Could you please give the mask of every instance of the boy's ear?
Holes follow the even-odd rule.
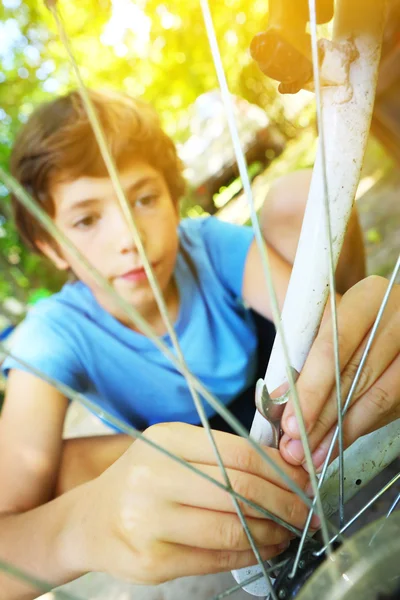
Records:
[[[62,257],[54,246],[49,243],[42,240],[38,240],[34,243],[40,251],[55,265],[57,269],[61,270],[65,270],[69,269],[69,265],[65,258]]]

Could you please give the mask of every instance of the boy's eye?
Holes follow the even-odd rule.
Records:
[[[97,219],[94,215],[90,215],[82,218],[78,220],[78,221],[74,223],[73,227],[77,229],[81,229],[82,230],[87,229],[94,225]]]
[[[154,193],[151,193],[141,196],[136,200],[135,205],[145,207],[149,207],[155,204],[158,198],[158,195]]]

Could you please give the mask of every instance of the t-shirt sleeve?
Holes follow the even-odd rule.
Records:
[[[78,391],[83,391],[84,383],[83,369],[78,356],[74,350],[69,333],[65,331],[56,323],[50,323],[39,317],[28,315],[26,319],[20,324],[12,338],[8,348],[11,354],[6,357],[2,365],[2,372],[6,377],[11,369],[16,369],[29,372],[39,377],[41,373]],[[36,372],[32,371],[30,367],[34,368]]]
[[[251,244],[254,238],[254,234],[251,227],[238,225],[222,221],[215,217],[208,217],[203,220],[202,227],[202,234],[209,256],[220,279],[224,286],[233,293],[236,297],[241,298],[245,265],[248,252]]]

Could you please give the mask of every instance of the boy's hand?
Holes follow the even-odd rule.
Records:
[[[67,561],[72,568],[108,572],[116,576],[136,583],[155,584],[178,577],[224,571],[257,563],[228,493],[168,458],[141,440],[136,440],[125,454],[100,476],[88,484],[84,509],[79,507],[79,519],[72,517],[66,549]],[[299,528],[303,526],[307,513],[305,505],[287,487],[244,439],[227,433],[213,432],[233,488],[244,496],[259,504]],[[205,431],[198,427],[177,423],[151,426],[145,434],[148,438],[174,453],[220,482],[224,482]],[[281,553],[294,535],[248,506],[242,506],[252,533],[264,560]],[[304,488],[309,479],[303,469],[287,465],[276,450],[266,448],[278,464],[300,487]]]
[[[381,427],[400,417],[400,285],[395,285],[391,293],[383,317],[343,424],[345,448],[350,445],[361,436]],[[330,315],[326,315],[297,383],[300,400],[315,466],[320,470],[327,454],[337,421],[333,341]],[[343,404],[346,399],[388,284],[387,280],[374,276],[358,283],[344,295],[338,307],[339,344]],[[293,406],[289,400],[283,415],[282,424],[284,432],[280,446],[280,451],[285,460],[294,465],[302,464],[304,455],[296,425]],[[334,451],[332,459],[338,455]]]

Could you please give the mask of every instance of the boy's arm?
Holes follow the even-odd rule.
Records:
[[[85,528],[82,522],[94,503],[88,487],[80,484],[96,477],[118,458],[132,442],[125,436],[113,436],[109,439],[86,439],[66,442],[66,451],[63,457],[62,431],[68,403],[65,397],[49,384],[30,374],[19,370],[11,370],[8,377],[6,398],[0,419],[0,560],[39,580],[60,585],[82,575],[88,569],[84,567],[86,556],[76,564],[77,547],[84,548],[87,534],[93,531],[93,527]],[[10,576],[0,567],[0,598],[6,600],[27,600],[38,596],[41,591],[15,576]],[[63,493],[62,498],[52,499],[57,494]],[[59,476],[60,467],[63,463],[65,467]],[[71,487],[77,488],[64,494]]]
[[[253,240],[247,255],[244,272],[242,294],[244,299],[249,306],[258,313],[268,319],[273,320],[270,297],[264,275],[261,255],[255,240]],[[276,293],[280,310],[282,309],[291,273],[292,266],[287,262],[270,246],[266,244],[268,250],[268,254],[274,288]]]
[[[17,370],[12,370],[9,375],[7,394],[0,420],[0,559],[34,574],[39,578],[65,582],[78,574],[59,571],[58,541],[62,527],[72,509],[73,497],[69,496],[55,502],[45,510],[39,506],[49,501],[53,494],[60,457],[62,428],[68,401],[55,389],[30,374]],[[32,597],[34,593],[27,591],[31,588],[14,578],[10,578],[0,571],[0,588],[6,599]]]
[[[82,491],[80,487],[53,501],[26,512],[0,514],[0,563],[0,599],[5,600],[31,600],[49,589],[44,589],[25,580],[29,576],[36,581],[40,581],[54,587],[64,584],[85,574],[85,570],[72,561],[74,547],[79,547],[81,536],[77,527],[70,526],[73,522],[77,523],[77,519],[70,516],[77,514],[82,504]],[[16,570],[15,574],[7,575],[4,564]]]
[[[275,285],[280,309],[282,307],[295,257],[312,176],[312,171],[308,169],[295,172],[278,180],[268,193],[260,213],[260,225],[268,250],[273,280]],[[354,207],[350,219],[336,270],[336,286],[338,297],[352,286],[365,277],[365,256],[362,233],[360,226],[356,207]],[[271,309],[260,254],[254,241],[246,259],[242,295],[252,308],[267,318],[271,319]]]
[[[11,370],[8,379],[6,396],[0,419],[0,480],[2,484],[0,490],[0,512],[18,512],[28,510],[50,500],[53,495],[61,453],[62,430],[68,402],[56,389],[31,374],[18,370]]]
[[[55,492],[56,497],[77,486],[87,482],[93,479],[101,474],[125,452],[134,441],[130,436],[122,434],[110,435],[77,438],[65,440],[62,445],[62,453]]]

